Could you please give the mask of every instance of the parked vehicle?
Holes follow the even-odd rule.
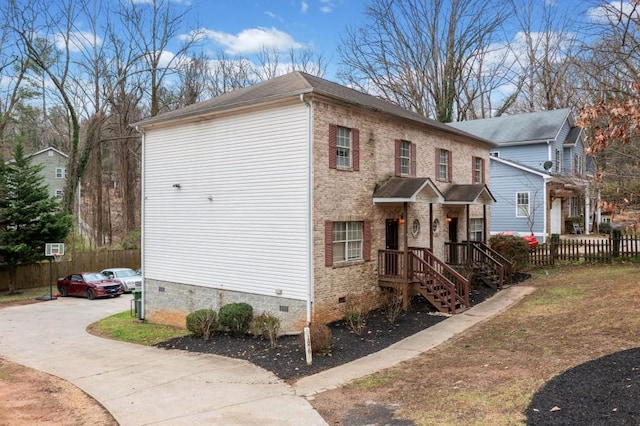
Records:
[[[125,293],[129,293],[133,291],[138,287],[141,287],[142,283],[142,278],[133,270],[129,268],[109,268],[101,271],[102,274],[113,280],[120,282]]]
[[[504,231],[506,232],[501,232],[500,235],[507,235],[519,237],[524,239],[527,243],[530,249],[533,249],[537,247],[539,243],[537,239],[534,235],[524,235],[516,231]]]
[[[61,297],[72,296],[79,296],[91,299],[102,297],[118,297],[123,293],[121,283],[110,279],[98,272],[74,273],[66,277],[58,279],[57,284],[58,291]]]

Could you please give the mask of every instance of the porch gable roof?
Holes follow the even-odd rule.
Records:
[[[418,177],[414,178],[408,177],[392,177],[374,191],[373,198],[374,204],[387,203],[418,202],[418,196],[421,192],[425,191],[427,195],[433,202],[442,203],[445,199],[443,195],[440,191],[430,179],[425,177]]]
[[[489,205],[493,204],[497,201],[485,184],[454,184],[446,191],[444,204],[450,205],[479,204]]]

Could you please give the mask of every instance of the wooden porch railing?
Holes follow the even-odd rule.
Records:
[[[513,265],[511,261],[484,243],[479,241],[467,241],[463,242],[445,242],[445,261],[449,264],[459,268],[468,268],[475,272],[482,272],[490,275],[496,277],[496,286],[501,289],[506,285],[512,284]]]
[[[405,270],[405,251],[393,250],[378,250],[378,276],[380,282],[388,283],[402,290],[406,309],[408,302],[408,296],[411,291],[421,293],[440,310],[454,313],[462,307],[469,308],[469,281],[454,269],[432,254],[430,250],[425,248],[410,248],[407,268]]]

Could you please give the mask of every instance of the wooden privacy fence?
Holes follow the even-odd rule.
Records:
[[[617,258],[631,258],[640,256],[640,237],[630,234],[628,235],[620,235],[619,237],[599,238],[600,237],[577,239],[564,239],[557,241],[550,241],[537,247],[530,252],[529,257],[529,263],[533,266],[545,266],[554,265],[556,261],[565,262],[608,263]]]
[[[136,269],[141,266],[141,254],[139,250],[121,250],[74,253],[67,253],[59,263],[53,262],[53,286],[58,278],[77,272],[94,272],[113,267],[122,267]],[[16,273],[16,289],[25,289],[48,286],[50,274],[50,264],[47,260],[39,263],[19,266]],[[0,265],[0,291],[5,291],[9,289],[9,269],[4,265]]]

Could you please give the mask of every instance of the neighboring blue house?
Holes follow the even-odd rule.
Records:
[[[490,154],[490,181],[493,194],[498,202],[491,208],[491,235],[510,230],[534,235],[543,243],[550,234],[577,233],[589,233],[600,219],[598,209],[599,193],[593,182],[594,163],[585,151],[582,129],[575,126],[575,119],[571,109],[554,110],[451,123],[453,127],[496,143]]]

